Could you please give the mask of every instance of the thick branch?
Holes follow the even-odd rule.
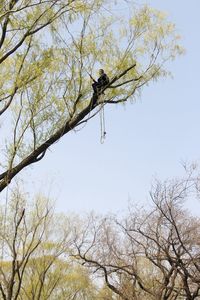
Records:
[[[8,170],[0,175],[0,192],[8,185],[14,176],[15,176],[23,169],[27,166],[40,160],[44,157],[46,150],[63,136],[77,126],[78,126],[80,121],[84,119],[89,112],[94,108],[91,104],[93,102],[93,98],[92,98],[89,105],[82,111],[72,119],[66,122],[66,124],[62,127],[46,141],[31,153],[16,166],[9,170]],[[120,74],[114,77],[107,86],[103,89],[101,93],[103,93],[110,85],[118,80],[126,74],[137,65],[135,63],[125,70]]]
[[[68,122],[62,127],[45,142],[41,145],[23,160],[16,166],[10,170],[7,171],[0,175],[0,179],[3,179],[1,183],[0,184],[0,191],[1,191],[6,187],[13,177],[19,173],[22,169],[29,165],[38,161],[43,158],[44,155],[46,151],[51,145],[57,141],[64,135],[70,131],[89,113],[91,109],[91,105],[88,105],[84,110],[71,121],[71,120]]]

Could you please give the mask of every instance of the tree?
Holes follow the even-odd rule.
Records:
[[[162,183],[158,181],[150,193],[153,205],[148,211],[143,208],[140,211],[135,208],[131,208],[127,217],[120,221],[110,217],[104,218],[99,218],[91,216],[85,228],[81,228],[82,234],[78,233],[74,243],[75,246],[74,255],[81,263],[100,276],[104,278],[106,285],[121,299],[125,300],[138,299],[155,299],[165,300],[184,299],[191,300],[200,298],[200,250],[199,246],[200,236],[199,229],[200,223],[200,219],[191,215],[184,209],[183,204],[185,199],[194,195],[198,192],[199,179],[193,177],[192,172],[186,178],[179,180],[173,180]]]
[[[200,252],[199,247],[200,235],[199,231],[200,219],[191,215],[185,210],[183,205],[186,198],[193,196],[199,196],[199,175],[195,176],[192,169],[186,178],[164,182],[156,182],[150,194],[153,204],[147,209],[134,207],[130,207],[127,216],[121,219],[112,216],[98,217],[91,214],[87,221],[82,218],[58,215],[53,210],[49,201],[40,195],[34,202],[27,201],[28,196],[16,189],[12,193],[7,205],[0,205],[0,296],[3,300],[20,299],[38,299],[79,300],[84,299],[111,300],[130,300],[134,299],[161,300],[189,300],[198,299],[200,295]]]
[[[102,105],[124,103],[130,99],[134,100],[143,86],[150,82],[168,74],[164,67],[165,63],[182,53],[174,25],[168,22],[162,13],[146,6],[138,8],[134,5],[126,8],[133,12],[130,18],[114,15],[113,7],[117,1],[97,0],[38,0],[10,0],[8,1],[1,1],[0,8],[1,13],[0,18],[1,27],[0,38],[0,88],[1,144],[6,146],[1,150],[0,159],[0,192],[4,189],[18,173],[31,164],[41,160],[49,147],[67,133],[94,116],[98,111],[92,104],[92,99],[91,83],[88,77],[88,72],[90,73],[100,66],[104,67],[111,78],[110,82],[102,91],[96,106],[101,109]]]
[[[93,283],[88,272],[70,259],[70,247],[72,240],[69,218],[55,214],[49,202],[44,197],[38,196],[33,203],[27,202],[27,196],[15,189],[13,193],[7,209],[7,213],[5,215],[5,206],[1,205],[0,218],[0,298],[4,300],[19,299],[27,300],[32,299],[41,299],[45,300],[50,299],[64,300],[95,299],[99,290]]]

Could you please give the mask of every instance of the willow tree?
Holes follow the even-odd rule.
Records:
[[[102,0],[8,0],[3,0],[0,4],[0,21],[1,25],[0,40],[0,118],[1,142],[0,167],[0,192],[4,189],[19,172],[29,165],[42,159],[49,147],[67,133],[95,115],[102,105],[123,103],[136,99],[143,86],[150,82],[168,74],[164,67],[166,62],[173,59],[182,52],[175,29],[174,25],[166,20],[166,16],[161,12],[146,6],[140,7],[121,2]],[[87,73],[94,73],[100,66],[104,68],[111,79],[109,85],[103,90],[104,95],[100,95],[96,106],[91,106],[92,96],[91,81]],[[123,15],[120,9],[122,5],[127,5]]]
[[[49,200],[39,195],[31,202],[28,196],[17,189],[13,189],[8,206],[4,205],[0,205],[0,299],[4,300],[19,299],[27,300],[32,299],[41,299],[45,300],[50,299],[64,300],[93,299],[103,299],[97,298],[99,291],[98,287],[93,283],[90,274],[83,267],[76,264],[70,257],[70,249],[73,238],[71,229],[73,218],[71,219],[62,215],[56,215]]]

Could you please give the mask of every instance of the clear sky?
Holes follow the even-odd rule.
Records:
[[[149,5],[167,12],[170,20],[176,24],[177,29],[182,36],[184,46],[186,50],[186,54],[169,65],[175,79],[162,79],[158,82],[144,89],[140,100],[134,104],[128,104],[125,108],[121,106],[107,106],[105,110],[107,138],[104,144],[100,144],[100,123],[99,116],[89,122],[83,130],[77,133],[72,132],[64,137],[47,152],[45,159],[24,172],[25,180],[29,185],[30,190],[41,190],[56,199],[57,210],[67,212],[71,211],[80,212],[94,210],[101,213],[110,212],[121,212],[127,208],[128,201],[132,200],[141,203],[147,200],[151,184],[154,177],[165,179],[183,174],[181,161],[200,161],[200,101],[199,93],[200,85],[199,77],[200,63],[200,43],[199,39],[200,19],[199,15],[200,7],[200,0],[183,1],[179,0],[148,0]],[[200,203],[191,202],[187,204],[190,209],[196,212],[200,212]]]

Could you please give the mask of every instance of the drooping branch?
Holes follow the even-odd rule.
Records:
[[[63,136],[80,124],[80,120],[81,122],[94,108],[92,105],[93,99],[94,98],[92,98],[89,104],[81,112],[65,123],[66,124],[59,129],[46,141],[36,149],[30,153],[27,157],[14,167],[1,174],[0,175],[0,192],[9,184],[13,177],[17,175],[20,171],[30,164],[35,163],[41,160],[44,156],[48,148],[61,138]],[[116,82],[136,66],[136,62],[128,68],[113,78],[110,82],[101,92],[102,94],[111,84]]]
[[[9,21],[9,12],[6,16],[5,20],[2,27],[2,32],[0,40],[0,50],[2,46],[6,37],[7,32],[7,28]],[[15,4],[19,1],[17,0],[11,0],[9,4],[9,11],[10,11],[14,8]]]
[[[41,17],[45,17],[46,13],[52,9],[56,4],[58,0],[54,0],[47,10],[37,17],[37,18],[31,25],[28,29],[14,46],[0,58],[0,64],[6,60],[9,56],[16,52],[24,43],[27,38],[34,35],[38,32],[40,31],[51,24],[61,16],[65,13],[72,9],[68,6],[75,1],[76,0],[74,0],[69,3],[69,2],[64,5],[56,11],[52,17],[47,20],[44,24],[37,26],[39,24]],[[1,44],[2,46],[6,35],[7,23],[3,26],[5,27],[3,31],[1,39]],[[9,19],[9,15],[5,17]],[[16,1],[11,1],[14,2],[18,2]]]

